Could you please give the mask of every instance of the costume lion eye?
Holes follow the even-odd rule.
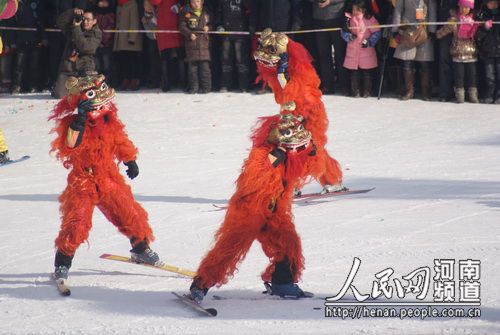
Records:
[[[103,90],[107,90],[108,89],[108,85],[104,82],[101,84],[101,88],[99,89]]]
[[[268,50],[270,53],[275,54],[277,50],[276,49],[274,46],[270,46]]]
[[[89,98],[94,98],[96,96],[96,92],[94,90],[90,90],[86,92],[85,95]]]
[[[288,138],[292,137],[293,133],[293,131],[289,128],[285,130],[280,131],[282,132],[281,133],[284,137]]]
[[[297,131],[300,132],[304,129],[303,125],[302,124],[298,126]]]

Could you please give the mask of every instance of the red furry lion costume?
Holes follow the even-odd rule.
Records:
[[[270,260],[270,264],[262,275],[262,279],[268,284],[271,294],[283,295],[275,290],[282,286],[291,287],[295,296],[305,296],[296,284],[301,275],[304,265],[300,239],[295,229],[291,208],[291,201],[293,190],[302,174],[305,164],[311,157],[312,142],[310,132],[303,127],[303,117],[290,114],[286,114],[263,118],[252,135],[253,147],[243,166],[241,174],[236,182],[236,191],[229,202],[225,219],[215,236],[215,245],[205,256],[199,267],[188,296],[199,303],[211,286],[225,284],[236,270],[239,263],[243,261],[254,240],[258,240],[261,244],[264,252]],[[292,102],[284,105],[283,111],[291,112],[296,107]]]
[[[284,33],[272,33],[271,29],[265,29],[258,41],[258,46],[254,54],[259,74],[257,81],[262,80],[272,88],[276,102],[281,105],[288,101],[294,101],[297,106],[296,112],[304,116],[307,120],[307,129],[311,131],[316,148],[316,156],[308,162],[304,176],[311,176],[319,181],[322,186],[342,184],[342,173],[339,163],[329,155],[325,148],[327,141],[326,131],[329,123],[323,102],[321,101],[320,80],[311,64],[312,58],[302,45],[289,39]],[[304,179],[299,187],[307,182]]]
[[[128,138],[123,125],[117,117],[117,110],[112,101],[115,91],[107,86],[102,75],[92,75],[81,78],[70,77],[66,85],[69,92],[55,107],[49,119],[57,122],[52,131],[58,134],[52,145],[51,152],[56,152],[56,157],[63,162],[64,167],[71,170],[68,176],[68,185],[59,198],[62,221],[60,232],[54,243],[57,249],[55,265],[57,269],[63,266],[68,270],[76,250],[82,242],[87,240],[92,224],[92,215],[96,205],[106,217],[111,222],[125,235],[130,239],[136,254],[140,254],[146,250],[150,241],[154,239],[152,231],[148,223],[148,213],[134,200],[131,190],[120,173],[116,161],[125,163],[129,168],[127,173],[131,179],[138,175],[138,169],[135,161],[138,150]],[[73,113],[78,107],[78,114]]]

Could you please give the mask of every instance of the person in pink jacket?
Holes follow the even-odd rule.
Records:
[[[378,65],[376,52],[374,47],[380,38],[381,32],[379,28],[366,28],[366,27],[380,25],[373,15],[371,3],[369,0],[355,0],[351,3],[352,7],[351,13],[346,13],[347,20],[342,28],[341,36],[348,44],[344,63],[344,67],[351,70],[351,89],[353,97],[360,97],[360,71],[363,78],[363,97],[370,97],[372,88],[372,73],[371,69],[376,68]]]

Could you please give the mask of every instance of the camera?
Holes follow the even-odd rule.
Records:
[[[79,15],[75,15],[74,20],[77,23],[83,22],[82,21],[84,17],[84,15],[80,14]]]

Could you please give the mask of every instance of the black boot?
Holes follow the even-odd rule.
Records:
[[[289,258],[286,255],[283,260],[276,263],[275,266],[275,270],[272,275],[272,283],[264,283],[264,284],[269,295],[276,295],[282,297],[289,296],[298,298],[305,297],[312,297],[315,295],[309,292],[304,292],[298,285],[294,284],[294,276],[292,272],[295,272],[295,266],[290,266]]]
[[[3,164],[8,162],[12,160],[9,157],[8,150],[6,150],[1,152],[0,153],[0,164]]]
[[[14,68],[12,80],[12,94],[18,94],[20,93],[24,75],[27,67],[26,63],[27,57],[27,53],[26,49],[22,48],[18,48],[15,59],[14,64]]]
[[[360,79],[359,71],[352,71],[351,74],[351,86],[352,96],[356,98],[358,98],[361,96],[359,87]]]
[[[363,97],[366,98],[370,97],[371,96],[372,88],[372,76],[370,71],[369,70],[365,70],[364,72],[363,70]]]
[[[404,86],[401,73],[401,67],[399,66],[388,66],[388,71],[391,89],[394,95],[398,96],[402,96],[404,94],[403,89],[404,91]]]
[[[161,63],[161,87],[163,92],[167,92],[170,91],[170,86],[168,74],[168,61],[162,60]]]

